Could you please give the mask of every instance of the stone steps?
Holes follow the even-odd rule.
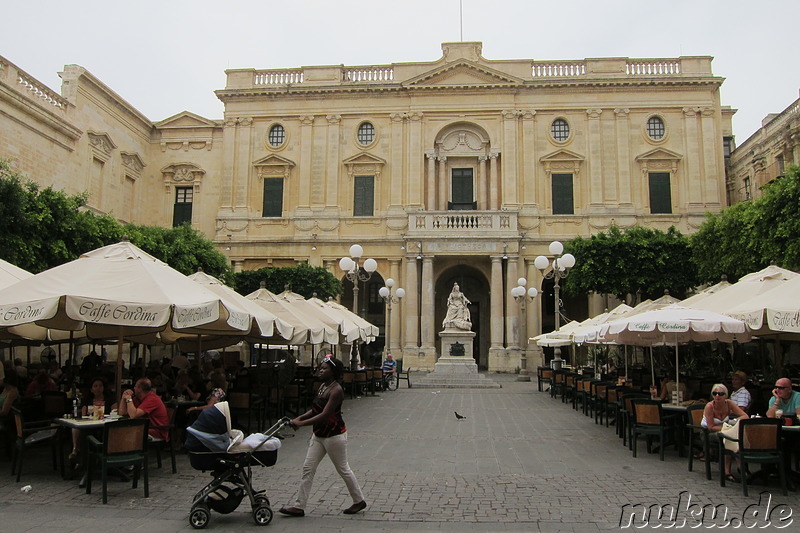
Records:
[[[479,389],[502,388],[502,385],[493,381],[482,374],[460,375],[443,376],[433,373],[424,377],[415,379],[413,383],[414,388],[475,388]]]

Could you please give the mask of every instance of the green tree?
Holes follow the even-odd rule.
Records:
[[[697,283],[695,267],[691,260],[691,251],[688,239],[673,227],[665,232],[639,226],[635,226],[623,232],[617,226],[612,226],[607,233],[602,232],[587,239],[579,237],[567,243],[564,248],[576,257],[576,264],[564,285],[565,292],[572,294],[584,294],[590,291],[614,295],[624,301],[628,294],[634,295],[640,291],[642,299],[663,296],[665,289],[678,298]]]
[[[312,297],[316,293],[318,298],[325,300],[329,297],[335,297],[342,292],[342,286],[340,280],[323,267],[314,267],[304,263],[292,267],[269,267],[256,270],[239,272],[234,275],[238,292],[245,295],[255,291],[259,288],[262,281],[266,282],[266,288],[276,294],[283,292],[287,286],[294,292],[308,298]]]
[[[734,205],[717,214],[709,214],[700,229],[691,237],[692,259],[697,266],[700,282],[717,282],[723,273],[733,282],[748,273],[764,268],[773,262],[787,269],[800,270],[800,167],[790,166],[783,176],[766,185],[760,198]]]

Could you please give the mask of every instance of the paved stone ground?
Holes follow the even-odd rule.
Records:
[[[402,389],[345,401],[345,419],[348,425],[350,463],[364,489],[369,508],[357,516],[343,516],[340,511],[350,504],[346,489],[327,460],[320,466],[305,518],[276,517],[268,528],[281,531],[383,531],[534,532],[567,531],[584,532],[619,529],[623,504],[678,504],[680,494],[686,490],[700,504],[725,505],[731,516],[741,516],[748,505],[758,503],[760,490],[772,491],[772,506],[782,503],[800,511],[800,501],[795,491],[784,497],[776,485],[751,487],[750,498],[743,497],[739,485],[718,486],[716,465],[713,469],[714,480],[707,481],[698,462],[694,472],[687,472],[687,460],[670,447],[663,463],[642,448],[636,460],[613,431],[543,393],[537,392],[535,383],[516,382],[514,376],[492,375],[504,388],[477,390],[445,389]],[[119,481],[110,482],[109,505],[102,505],[99,487],[91,496],[50,470],[48,455],[44,452],[28,465],[20,484],[8,475],[9,462],[0,462],[0,469],[8,469],[0,478],[0,531],[44,531],[75,532],[116,530],[166,532],[190,530],[187,518],[192,496],[206,483],[209,475],[192,470],[185,455],[179,456],[178,475],[151,467],[151,498],[142,498],[142,491]],[[295,438],[285,439],[275,467],[254,469],[254,487],[266,490],[275,510],[290,502],[298,483],[309,431],[304,427]],[[229,516],[212,513],[209,531],[236,531],[256,529],[245,504]],[[27,495],[19,489],[29,483],[33,488]],[[468,418],[457,422],[454,410]]]

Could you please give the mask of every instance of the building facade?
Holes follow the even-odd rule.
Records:
[[[762,120],[762,127],[729,154],[726,147],[726,157],[728,161],[727,184],[729,205],[749,200],[760,196],[762,187],[783,175],[787,164],[800,164],[800,99],[793,101],[783,112],[769,115]]]
[[[130,222],[169,225],[187,221],[215,241],[237,271],[307,262],[345,278],[337,263],[356,242],[379,266],[368,282],[359,284],[358,311],[374,323],[386,326],[385,306],[377,291],[389,277],[406,290],[406,298],[393,306],[389,326],[391,351],[410,368],[432,368],[437,356],[447,296],[456,281],[469,300],[475,338],[473,355],[482,369],[515,372],[525,351],[532,366],[541,359],[528,338],[555,325],[553,287],[532,264],[536,255],[547,255],[549,242],[637,225],[693,233],[709,211],[715,213],[727,204],[723,139],[730,138],[732,110],[720,104],[719,90],[723,80],[712,74],[710,56],[663,59],[604,58],[569,61],[485,60],[480,42],[443,43],[442,57],[435,61],[352,67],[342,65],[262,70],[228,69],[226,87],[215,92],[225,106],[223,120],[210,120],[185,111],[153,124],[83,68],[71,64],[64,69],[61,95],[41,85],[12,63],[0,57],[0,153],[37,181],[72,192],[88,191],[90,207]],[[564,312],[577,320],[603,311],[604,300],[598,295],[564,301]],[[521,276],[544,293],[524,309],[509,294]],[[345,280],[344,305],[353,304],[352,284]]]

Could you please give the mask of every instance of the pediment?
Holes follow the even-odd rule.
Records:
[[[373,155],[369,153],[363,152],[348,158],[343,161],[345,165],[385,165],[386,161],[379,157]]]
[[[638,161],[646,161],[679,160],[683,158],[683,156],[669,150],[661,148],[657,148],[643,154],[641,154],[635,158]]]
[[[282,157],[275,154],[271,154],[267,156],[254,162],[253,165],[257,167],[271,166],[294,167],[295,163],[292,161]]]
[[[178,128],[182,129],[189,128],[200,128],[215,127],[218,125],[213,121],[205,118],[188,111],[184,111],[156,123],[156,127],[163,129],[172,128]]]
[[[146,165],[143,160],[138,153],[132,152],[121,152],[122,161],[124,166],[136,172],[140,172]]]
[[[97,150],[106,155],[110,154],[112,150],[117,148],[115,144],[107,133],[103,132],[96,132],[89,130],[87,133],[89,144]]]
[[[571,151],[561,149],[563,150],[558,150],[550,154],[544,156],[540,158],[540,162],[550,162],[573,161],[584,161],[585,157]]]
[[[522,84],[524,80],[471,61],[462,60],[447,64],[404,82],[404,86],[450,86],[473,85],[511,85]]]

